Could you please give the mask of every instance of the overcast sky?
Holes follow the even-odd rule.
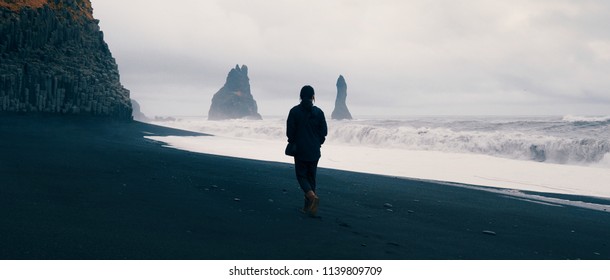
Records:
[[[252,93],[263,116],[284,115],[297,103],[300,88],[307,83],[315,87],[317,103],[329,116],[333,109],[338,75],[343,74],[348,86],[347,104],[353,116],[385,115],[610,115],[610,1],[513,0],[509,1],[406,0],[216,0],[92,0],[94,12],[119,67],[122,82],[147,115],[207,115],[212,97],[222,86],[230,69],[237,64],[248,66]]]

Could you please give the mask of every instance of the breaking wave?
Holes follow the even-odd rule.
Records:
[[[610,158],[610,142],[606,139],[596,139],[585,136],[572,138],[530,133],[526,131],[475,131],[467,130],[461,131],[449,128],[439,127],[435,128],[425,127],[397,127],[389,128],[366,125],[345,125],[332,127],[329,138],[334,142],[350,144],[408,149],[482,154],[517,159],[566,164],[568,163],[587,164],[600,162],[606,157]]]
[[[595,117],[587,116],[581,116],[567,115],[562,118],[563,121],[570,122],[592,123],[606,123],[610,122],[610,116],[599,116]]]
[[[610,116],[602,117],[563,116],[565,117],[530,117],[496,118],[470,117],[433,117],[402,119],[376,119],[345,121],[329,121],[329,133],[326,143],[384,148],[481,154],[506,158],[563,164],[599,165],[610,168]],[[252,138],[285,141],[285,118],[274,118],[261,121],[245,120],[215,121],[207,121],[199,119],[185,119],[174,122],[171,126],[218,135],[232,137]]]

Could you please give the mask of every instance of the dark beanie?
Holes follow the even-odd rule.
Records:
[[[303,100],[311,100],[315,93],[313,87],[309,86],[310,85],[307,85],[303,86],[300,92],[300,99]]]

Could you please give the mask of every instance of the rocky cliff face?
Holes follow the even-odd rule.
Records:
[[[347,86],[344,78],[341,74],[338,79],[336,84],[337,88],[337,95],[335,103],[335,107],[331,115],[331,118],[336,120],[349,119],[353,119],[348,109],[346,104],[347,90]]]
[[[240,68],[238,64],[234,69],[230,70],[224,85],[213,97],[211,106],[208,115],[208,120],[218,120],[243,118],[256,119],[262,119],[261,115],[257,113],[257,104],[251,93],[248,75],[248,69],[246,65],[244,65]]]
[[[116,118],[131,119],[132,109],[128,91],[120,84],[118,68],[105,42],[97,20],[93,19],[90,0],[0,0],[0,112],[37,112],[67,114],[108,116]]]

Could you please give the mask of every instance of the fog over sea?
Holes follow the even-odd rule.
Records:
[[[366,117],[345,121],[328,120],[329,134],[323,148],[320,166],[360,172],[524,190],[603,197],[610,197],[610,120],[610,116],[589,117],[569,116],[530,117],[482,116]],[[155,124],[211,134],[216,137],[150,137],[176,148],[207,153],[271,161],[292,162],[292,158],[284,156],[286,116],[266,117],[262,121],[246,120],[208,121],[203,117],[177,117],[175,121],[155,122]]]

